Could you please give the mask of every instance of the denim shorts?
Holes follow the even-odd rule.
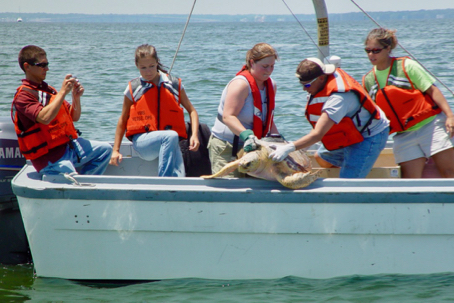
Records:
[[[386,128],[381,132],[371,137],[364,138],[364,141],[340,149],[329,151],[322,145],[317,152],[321,158],[335,166],[340,167],[340,178],[365,178],[371,170],[379,155],[385,146],[388,138],[389,128]]]

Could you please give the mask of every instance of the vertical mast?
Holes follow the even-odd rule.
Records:
[[[323,61],[324,58],[329,56],[329,31],[328,14],[325,2],[324,0],[312,0],[314,5],[316,16],[317,21],[318,43],[318,58]]]

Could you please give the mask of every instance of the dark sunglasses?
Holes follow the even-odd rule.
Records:
[[[379,54],[382,50],[386,49],[388,47],[386,47],[379,49],[380,48],[372,49],[364,49],[367,54],[371,53],[375,54]]]
[[[318,78],[319,77],[315,78],[309,82],[303,83],[304,81],[303,82],[301,78],[299,78],[300,83],[304,86],[302,87],[309,88],[310,88],[313,82],[315,82]]]
[[[37,66],[43,68],[44,68],[48,67],[49,63],[50,62],[42,62],[40,63],[29,63],[30,65]]]

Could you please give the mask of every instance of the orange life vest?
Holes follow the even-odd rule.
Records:
[[[244,76],[247,80],[251,89],[252,95],[254,101],[254,105],[253,130],[255,136],[259,139],[266,136],[271,130],[273,120],[275,104],[275,94],[273,84],[271,79],[269,78],[265,81],[268,102],[267,103],[267,115],[265,125],[262,121],[262,101],[260,91],[254,78],[246,68],[246,66],[243,66],[242,70],[236,74],[239,75]]]
[[[441,112],[441,110],[428,94],[426,94],[415,88],[405,68],[405,63],[406,57],[400,58],[392,58],[390,70],[386,81],[387,85],[380,89],[374,68],[371,70],[378,88],[375,97],[376,104],[383,110],[390,122],[390,133],[399,132],[404,131],[424,120]],[[391,72],[395,76],[394,79],[390,79]],[[367,75],[366,74],[363,78],[363,86]],[[396,66],[392,67],[396,61]]]
[[[33,126],[28,129],[23,129],[14,108],[14,101],[13,102],[11,112],[11,116],[15,126],[15,130],[18,138],[19,149],[26,159],[33,160],[38,158],[48,153],[49,150],[56,147],[67,143],[72,139],[76,139],[78,136],[68,109],[66,105],[62,104],[56,117],[47,125],[36,122]],[[46,106],[54,101],[56,96],[56,92],[54,88],[50,87],[54,92],[53,94],[43,91],[37,90],[25,85],[21,85],[17,90],[14,100],[20,91],[24,90],[36,96],[37,100],[40,100],[39,95],[40,94],[44,95],[43,105]]]
[[[338,67],[333,75],[328,75],[327,83],[324,88],[315,95],[311,97],[306,106],[306,117],[312,126],[314,128],[322,113],[323,106],[333,93],[340,93],[352,91],[357,95],[361,106],[353,118],[345,117],[337,124],[333,125],[329,131],[324,135],[321,141],[327,150],[334,150],[358,143],[364,140],[362,133],[367,127],[371,123],[372,119],[380,119],[380,115],[376,106],[370,97],[365,91],[362,86],[344,71]],[[371,115],[371,119],[362,125],[358,115],[362,107],[365,108]],[[363,126],[361,131],[358,130],[352,119],[356,117],[358,127]]]
[[[159,86],[151,85],[153,86],[145,88],[143,93],[136,101],[134,98],[134,93],[141,84],[140,77],[129,82],[129,87],[133,103],[130,108],[130,113],[126,128],[126,137],[132,141],[132,135],[159,130],[175,130],[181,138],[187,138],[186,128],[183,109],[180,105],[180,101],[179,96],[181,88],[181,79],[177,78],[173,80],[169,75],[169,79],[172,83],[166,82],[161,82]]]

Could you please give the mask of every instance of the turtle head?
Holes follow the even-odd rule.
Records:
[[[241,158],[239,162],[238,171],[242,173],[248,173],[246,172],[256,171],[260,164],[259,154],[256,152],[251,152],[246,154]]]

